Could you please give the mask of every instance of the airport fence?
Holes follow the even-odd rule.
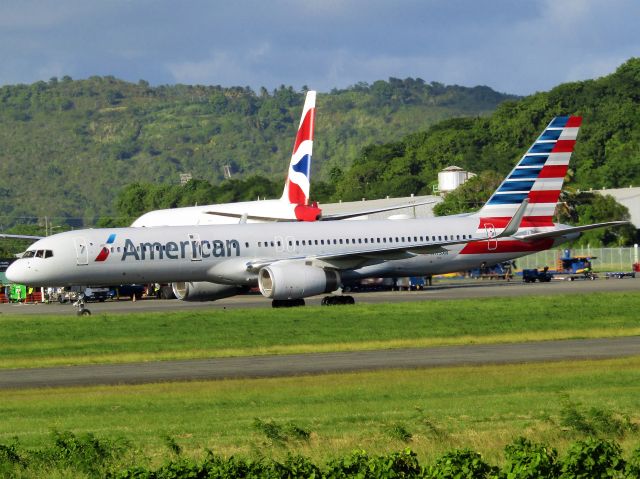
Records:
[[[592,262],[594,270],[600,272],[631,271],[634,263],[639,262],[639,250],[637,245],[633,247],[603,248],[582,247],[571,248],[571,256],[588,256],[597,258]],[[563,255],[564,249],[554,249],[539,252],[516,260],[518,270],[527,269],[542,268],[547,265],[551,270],[555,270],[559,258]]]

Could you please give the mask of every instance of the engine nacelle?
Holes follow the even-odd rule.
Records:
[[[334,291],[340,286],[340,276],[337,271],[324,269],[312,266],[291,264],[274,264],[261,269],[258,276],[258,282],[261,293],[266,297],[276,300],[298,299]]]
[[[233,296],[242,292],[243,288],[233,285],[228,285],[209,282],[178,282],[171,284],[174,293],[177,298],[183,301],[212,301]]]

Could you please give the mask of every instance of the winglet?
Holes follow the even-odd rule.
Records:
[[[519,229],[526,210],[529,203],[529,199],[525,198],[522,202],[518,209],[502,232],[496,238],[504,237],[513,236]]]

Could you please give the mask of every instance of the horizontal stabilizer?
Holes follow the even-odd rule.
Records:
[[[525,235],[519,235],[513,236],[513,238],[524,241],[530,241],[547,238],[556,238],[564,236],[594,229],[627,225],[631,223],[627,221],[612,221],[614,222],[609,222],[563,228],[544,232]]]
[[[12,234],[6,234],[0,233],[0,239],[18,239],[35,241],[44,238],[43,236],[18,235]]]

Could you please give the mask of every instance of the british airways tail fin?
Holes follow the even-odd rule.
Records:
[[[552,219],[574,147],[582,118],[577,116],[563,116],[554,118],[520,160],[516,166],[477,214],[480,218],[479,229],[496,230],[505,229],[526,198],[527,204],[519,227],[524,228],[542,228],[554,226]]]
[[[309,200],[310,188],[310,171],[312,152],[315,117],[315,111],[316,91],[308,91],[306,97],[297,134],[294,145],[285,186],[281,200],[292,204],[301,205],[307,205]]]

